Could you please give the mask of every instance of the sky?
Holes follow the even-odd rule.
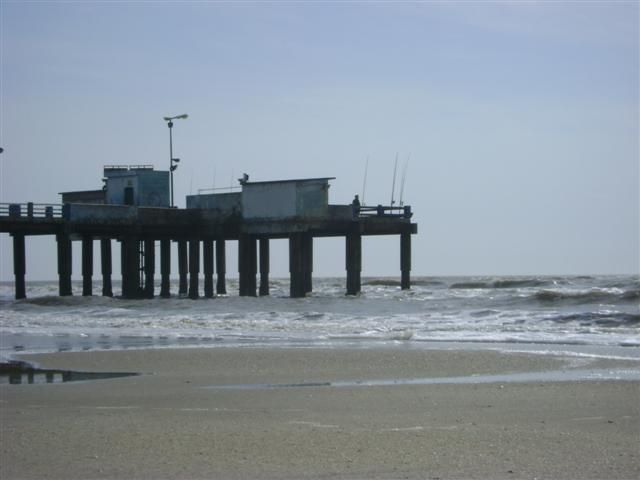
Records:
[[[405,184],[395,183],[395,199],[412,206],[419,233],[413,237],[412,275],[497,275],[636,274],[640,273],[639,72],[639,5],[637,1],[282,2],[24,1],[0,0],[0,175],[0,202],[60,203],[58,192],[100,188],[103,164],[153,164],[158,169],[168,169],[168,128],[162,117],[189,113],[173,127],[174,155],[182,159],[174,179],[177,206],[185,206],[184,196],[203,188],[230,186],[246,171],[254,181],[331,176],[330,204],[347,204],[357,192],[367,204],[390,204],[395,157],[400,178],[406,164]],[[363,239],[363,275],[399,276],[399,238],[395,236]],[[27,280],[56,279],[55,240],[46,237],[27,240]],[[344,239],[317,239],[314,245],[314,275],[344,276]],[[286,241],[276,241],[272,246],[271,275],[288,276]],[[12,280],[11,238],[0,234],[0,280]],[[79,247],[74,245],[74,277],[79,278]],[[227,264],[235,265],[234,246],[229,246]]]

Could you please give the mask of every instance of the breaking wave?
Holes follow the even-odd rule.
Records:
[[[453,283],[449,288],[454,289],[504,289],[523,288],[549,286],[558,285],[559,281],[558,280],[550,279],[527,278],[525,279],[510,279],[488,280],[469,281]]]
[[[611,327],[631,327],[640,325],[640,314],[627,313],[623,312],[584,312],[580,313],[574,313],[556,316],[550,319],[551,321],[561,323],[577,322],[583,326],[588,326],[593,325]]]
[[[637,290],[618,291],[600,290],[578,291],[551,290],[546,289],[538,291],[534,294],[534,298],[541,302],[555,303],[556,302],[586,303],[599,302],[612,302],[621,301],[625,302],[636,301],[640,298],[640,292]]]

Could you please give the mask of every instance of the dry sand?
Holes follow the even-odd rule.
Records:
[[[25,357],[47,367],[91,371],[134,371],[146,373],[141,376],[88,382],[0,387],[1,427],[0,479],[74,478],[218,478],[222,479],[279,478],[400,479],[507,478],[636,479],[640,477],[640,383],[611,381],[370,386],[336,387],[332,386],[273,388],[204,388],[217,385],[322,383],[331,381],[454,376],[563,368],[564,362],[557,358],[492,352],[448,351],[393,348],[383,349],[308,349],[217,348],[201,349],[68,353]]]

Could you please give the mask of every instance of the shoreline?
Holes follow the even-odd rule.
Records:
[[[126,371],[143,373],[134,377],[68,383],[0,386],[2,441],[0,472],[2,478],[232,478],[376,478],[637,478],[640,474],[640,453],[636,450],[640,431],[640,381],[603,380],[455,383],[370,385],[365,382],[382,379],[449,378],[595,368],[637,370],[637,361],[565,358],[493,351],[398,348],[337,349],[333,348],[202,348],[71,352],[19,356],[21,360],[36,361],[41,367],[102,372]],[[215,388],[226,385],[278,385],[282,388]]]
[[[264,336],[244,340],[212,335],[191,335],[181,336],[130,334],[48,334],[5,332],[0,327],[0,363],[18,359],[25,355],[42,355],[75,352],[85,352],[151,350],[240,348],[295,349],[398,349],[494,351],[560,356],[590,356],[601,358],[640,360],[640,343],[587,343],[576,341],[521,340],[462,339],[414,338],[405,332],[399,332],[388,337],[340,336],[325,338],[298,337],[283,338]]]

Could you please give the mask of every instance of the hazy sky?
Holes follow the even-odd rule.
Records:
[[[177,205],[184,206],[184,196],[201,188],[229,185],[245,171],[255,180],[333,176],[330,203],[349,203],[356,192],[362,194],[365,161],[369,158],[365,203],[390,203],[395,153],[403,164],[410,156],[403,200],[413,208],[420,233],[413,238],[413,275],[639,273],[639,9],[637,1],[573,2],[72,2],[1,1],[0,141],[5,151],[0,157],[0,202],[60,202],[59,191],[100,188],[103,164],[154,164],[159,170],[168,168],[168,130],[162,116],[189,113],[189,119],[174,122],[174,154],[183,160],[175,176]],[[399,241],[398,237],[364,239],[363,275],[399,275]],[[28,240],[27,280],[56,278],[55,242],[51,238]],[[344,275],[344,241],[316,240],[315,275]],[[12,279],[10,236],[0,235],[0,279]],[[285,242],[273,242],[272,274],[287,275]],[[231,245],[228,263],[230,271],[236,262]],[[79,279],[79,257],[76,253],[74,276]]]

